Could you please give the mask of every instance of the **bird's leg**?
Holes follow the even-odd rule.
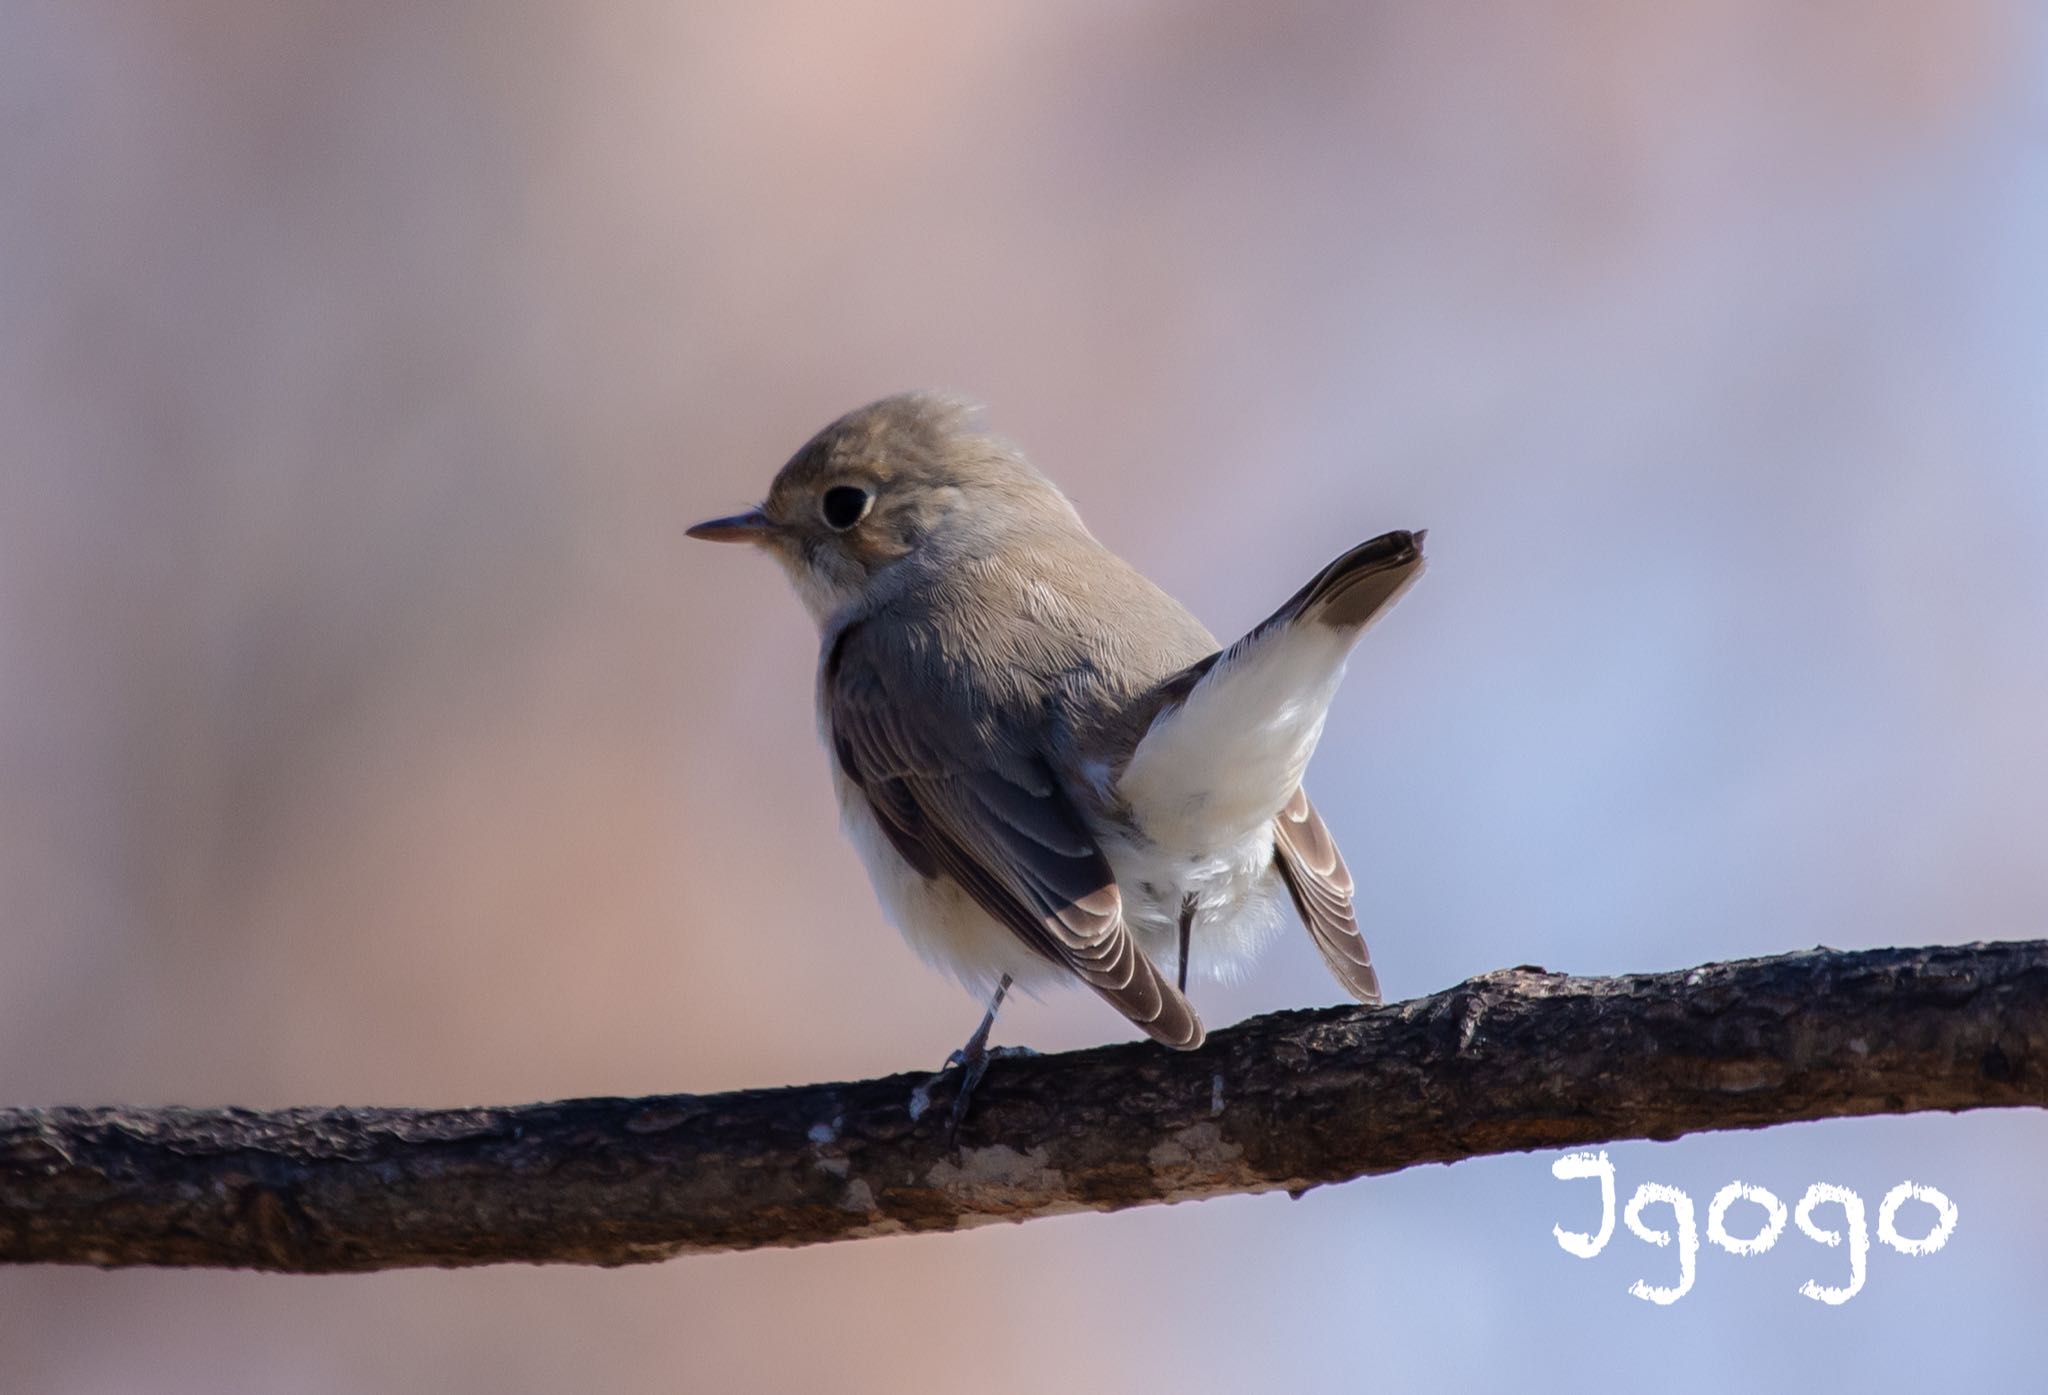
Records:
[[[1177,984],[1179,990],[1185,994],[1189,964],[1191,931],[1196,909],[1196,899],[1189,894],[1183,898],[1179,922],[1179,960]]]
[[[1004,974],[996,987],[982,1021],[963,1047],[949,1056],[948,1067],[958,1065],[962,1071],[962,1078],[950,1111],[947,1140],[950,1146],[965,1116],[971,1095],[987,1070],[991,1057],[987,1043],[999,1009],[1012,982],[1011,975]]]
[[[961,1050],[955,1052],[948,1064],[967,1064],[977,1059],[985,1060],[987,1055],[987,1042],[1000,1007],[1013,981],[1011,975],[1005,974],[1000,980],[990,1000],[985,1014],[978,1027]]]

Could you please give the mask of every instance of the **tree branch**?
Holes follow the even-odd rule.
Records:
[[[1321,1184],[1477,1155],[1843,1116],[2048,1104],[2048,941],[1843,953],[1824,950],[1660,974],[1582,980],[1525,968],[1490,974],[1430,997],[1374,1010],[1347,1008],[1273,1014],[1212,1035],[1205,1049],[1182,1056],[1145,1043],[994,1063],[955,1148],[942,1142],[950,1084],[921,1075],[716,1095],[584,1100],[510,1108],[214,1110],[68,1107],[0,1110],[0,1262],[199,1265],[321,1272],[516,1261],[625,1264],[699,1251],[800,1244]]]

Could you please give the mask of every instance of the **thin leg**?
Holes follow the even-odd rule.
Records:
[[[994,991],[983,1019],[962,1049],[954,1053],[948,1064],[959,1064],[962,1070],[962,1079],[951,1108],[947,1136],[948,1146],[952,1143],[966,1114],[970,1098],[986,1072],[991,1058],[987,1043],[999,1009],[1012,982],[1011,975],[1005,974]]]
[[[959,1055],[966,1060],[987,1056],[987,1042],[1001,1005],[1013,980],[1010,975],[1004,974],[991,998],[985,1015]]]
[[[1189,966],[1191,931],[1196,908],[1195,900],[1192,896],[1183,898],[1179,923],[1179,959],[1177,985],[1180,991],[1185,993]]]

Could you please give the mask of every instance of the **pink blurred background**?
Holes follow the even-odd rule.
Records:
[[[113,4],[16,0],[0,30],[0,1098],[9,1103],[470,1103],[771,1084],[938,1065],[978,1013],[885,927],[836,823],[811,720],[809,624],[763,560],[683,541],[687,522],[749,500],[816,425],[879,393],[922,384],[967,391],[1075,497],[1098,534],[1231,635],[1349,542],[1393,526],[1430,527],[1434,570],[1360,653],[1312,781],[1365,886],[1367,932],[1396,998],[1514,962],[1593,974],[1795,949],[2048,934],[2048,261],[2048,27],[2015,3],[1547,5]],[[1866,1292],[1827,1311],[1794,1291],[1844,1262],[1793,1233],[1762,1259],[1703,1252],[1697,1290],[1667,1310],[1625,1293],[1674,1262],[1624,1234],[1595,1262],[1566,1257],[1549,1228],[1585,1220],[1543,1155],[1490,1159],[1312,1192],[609,1272],[523,1269],[311,1279],[206,1273],[0,1272],[0,1389],[26,1392],[1411,1388],[1419,1384],[1901,1387],[2033,1380],[2048,1231],[2040,1117],[1989,1114],[1840,1123],[1613,1148],[1623,1186],[1842,1183],[1875,1200],[1904,1176],[1941,1186],[1963,1209],[1948,1249],[1917,1261],[1875,1250]],[[1336,997],[1302,935],[1242,984],[1202,996],[1211,1023]],[[1128,1034],[1097,1002],[1078,997],[1013,1008],[998,1038],[1058,1049]]]

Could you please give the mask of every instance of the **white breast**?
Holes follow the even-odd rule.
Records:
[[[1014,932],[988,915],[950,878],[927,879],[897,852],[863,793],[839,769],[835,759],[832,770],[844,828],[866,870],[884,912],[920,959],[958,979],[975,996],[986,999],[1005,973],[1027,992],[1077,982],[1069,972],[1029,949]]]

